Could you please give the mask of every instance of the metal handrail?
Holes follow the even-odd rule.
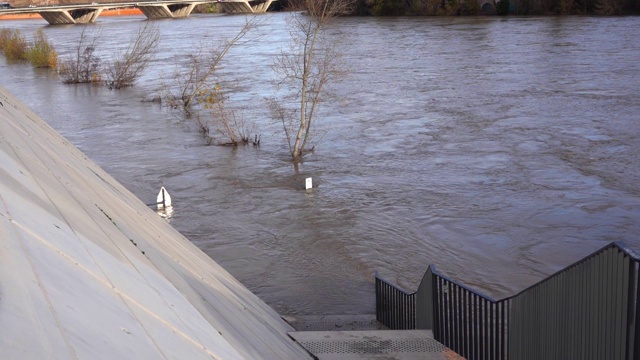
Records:
[[[622,242],[611,242],[605,246],[580,259],[560,270],[552,274],[530,286],[524,289],[513,295],[507,297],[502,300],[504,300],[516,297],[521,294],[526,292],[542,283],[543,283],[554,277],[575,267],[585,262],[607,250],[610,248],[615,247],[619,249],[633,260],[640,263],[640,255],[635,251]]]
[[[415,293],[410,293],[396,286],[392,285],[387,281],[381,278],[376,271],[375,277],[376,281],[376,318],[387,327],[394,330],[411,329],[416,329],[415,318]]]
[[[610,359],[632,360],[640,354],[640,255],[622,243],[613,242],[512,296],[496,300],[455,281],[436,271],[433,265],[429,266],[416,292],[410,293],[394,286],[376,274],[376,304],[378,320],[390,328],[419,328],[432,329],[436,339],[468,359],[532,359],[551,358]]]

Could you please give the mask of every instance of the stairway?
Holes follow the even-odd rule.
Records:
[[[294,317],[288,316],[282,317],[297,330],[287,334],[319,360],[391,359],[406,360],[418,359],[425,360],[459,360],[463,358],[434,339],[431,330],[389,330],[375,320],[375,315],[359,315],[355,316],[302,316]]]

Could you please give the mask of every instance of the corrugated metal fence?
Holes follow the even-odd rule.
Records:
[[[377,319],[391,329],[432,329],[436,339],[467,359],[497,359],[526,360],[555,359],[632,360],[640,358],[640,304],[639,269],[640,257],[631,249],[619,243],[611,243],[605,247],[513,296],[500,300],[494,300],[452,280],[437,272],[434,266],[429,266],[416,292],[409,293],[390,284],[376,274],[376,305]]]

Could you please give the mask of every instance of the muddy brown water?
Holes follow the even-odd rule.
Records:
[[[261,16],[261,27],[230,53],[220,69],[221,79],[239,113],[257,123],[262,139],[260,148],[206,146],[193,123],[157,104],[140,101],[157,96],[159,89],[170,83],[177,64],[202,43],[215,43],[234,34],[245,20],[243,16],[196,16],[180,20],[157,21],[163,39],[153,64],[133,88],[114,92],[102,87],[64,85],[52,73],[0,59],[0,83],[29,105],[55,128],[145,202],[153,202],[160,187],[165,186],[174,198],[174,211],[169,222],[281,314],[361,314],[374,312],[374,271],[413,292],[430,262],[446,274],[494,297],[507,296],[615,240],[640,249],[640,41],[640,18],[550,17],[522,18],[340,18],[333,36],[341,36],[351,74],[335,87],[336,99],[323,105],[317,132],[317,148],[296,170],[290,162],[279,125],[271,121],[264,98],[273,94],[271,60],[287,42],[285,14],[272,13]],[[100,54],[108,58],[144,23],[141,16],[102,18],[88,29],[101,32]],[[47,26],[43,19],[0,22],[0,27],[19,28],[28,36],[42,27],[62,57],[72,52],[82,26]],[[305,177],[312,177],[317,186],[310,192],[303,191]]]

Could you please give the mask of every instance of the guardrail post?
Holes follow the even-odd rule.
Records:
[[[416,329],[433,329],[434,325],[434,311],[433,307],[434,301],[434,287],[432,265],[430,265],[424,275],[419,285],[416,295],[415,303]]]

